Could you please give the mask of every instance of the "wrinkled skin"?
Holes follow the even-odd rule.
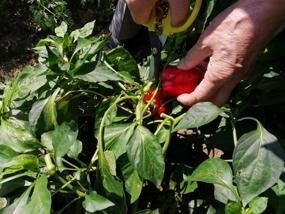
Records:
[[[217,16],[201,36],[199,40],[195,45],[180,62],[178,67],[182,69],[188,69],[201,63],[209,57],[209,63],[203,80],[198,86],[193,93],[180,95],[177,100],[186,105],[191,105],[198,102],[209,100],[220,106],[224,104],[228,99],[233,89],[247,73],[254,62],[258,54],[270,39],[277,28],[285,17],[285,1],[282,0],[283,4],[273,0],[243,0],[236,3]]]
[[[285,19],[285,0],[240,0],[222,12],[213,20],[200,37],[197,43],[190,49],[185,57],[179,62],[178,67],[181,69],[188,69],[192,68],[208,59],[209,61],[205,75],[203,80],[191,94],[183,94],[177,97],[178,101],[186,105],[192,105],[198,102],[205,101],[211,101],[217,105],[221,106],[226,103],[233,89],[248,72],[255,61],[257,56],[271,38],[276,30]],[[129,9],[140,18],[140,12],[136,11],[132,11],[132,7]],[[147,22],[149,16],[145,16],[141,23]],[[134,2],[143,2],[146,0],[128,0]],[[153,4],[151,8],[155,5],[155,1],[148,0]]]

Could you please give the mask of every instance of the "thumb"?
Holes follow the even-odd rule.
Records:
[[[180,70],[181,69],[185,70],[190,69],[198,65],[203,63],[205,59],[212,55],[212,52],[210,48],[204,45],[202,41],[198,41],[188,52],[185,57],[181,59],[177,66]]]
[[[187,93],[179,95],[177,98],[177,101],[185,105],[192,105],[196,103],[209,100],[213,97],[215,96],[215,95],[219,90],[219,89],[213,82],[208,80],[209,79],[204,78],[192,93],[187,94]]]

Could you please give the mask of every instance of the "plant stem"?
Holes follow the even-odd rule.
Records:
[[[82,170],[80,168],[66,160],[67,159],[62,158],[62,161],[69,165],[75,169],[79,171]]]
[[[185,117],[186,113],[183,113],[183,114],[179,116],[174,119],[174,124],[173,125],[175,126]]]
[[[147,103],[142,111],[142,113],[143,115],[146,110],[147,110],[154,99],[154,98],[156,95],[158,91],[158,86],[157,86],[153,93],[151,98]]]
[[[29,176],[34,178],[36,177],[36,173],[29,172],[25,172],[20,174],[19,174],[9,177],[5,178],[0,180],[0,185],[9,181],[25,176]]]
[[[138,97],[136,96],[125,96],[123,97],[118,97],[116,101],[110,105],[110,106],[106,111],[103,117],[100,125],[99,130],[98,140],[97,149],[92,157],[88,168],[90,169],[96,160],[97,158],[97,153],[101,154],[104,150],[104,137],[103,139],[104,133],[104,128],[107,117],[110,112],[114,106],[123,101],[129,99],[138,99]]]
[[[164,144],[162,150],[162,154],[165,156],[171,140],[172,132],[172,131],[177,123],[186,115],[184,113],[176,118],[174,118],[166,114],[162,113],[161,117],[165,118],[164,120],[159,126],[154,134],[155,135],[157,135],[164,125],[169,121],[170,121],[170,127],[167,134],[165,143]]]
[[[82,197],[78,197],[72,200],[59,211],[58,214],[64,213],[62,212],[66,209],[72,204],[81,198]]]
[[[236,147],[238,143],[237,133],[235,125],[232,119],[231,122],[231,123],[233,135],[234,146]]]
[[[160,124],[156,130],[154,134],[156,136],[163,127],[169,120],[168,118],[165,118]]]
[[[173,122],[171,122],[171,125],[169,130],[168,131],[166,138],[166,140],[163,146],[162,151],[163,156],[165,156],[171,140],[171,135],[173,126]]]
[[[102,62],[111,70],[115,73],[117,74],[124,79],[126,78],[120,74],[121,73],[117,71],[105,60]],[[141,88],[141,85],[135,82],[135,81],[131,81],[133,82],[129,82],[139,88]]]
[[[71,183],[76,179],[74,178],[69,181],[66,181],[65,179],[60,176],[56,174],[56,178],[62,183],[65,184],[59,189],[62,189],[66,187],[67,187],[74,192],[80,197],[85,197],[86,193],[79,190],[72,186]]]

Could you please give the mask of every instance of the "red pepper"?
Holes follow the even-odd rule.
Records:
[[[162,91],[164,96],[172,97],[176,97],[181,94],[186,93],[190,93],[194,91],[197,86],[201,81],[202,80],[204,75],[205,69],[203,66],[199,66],[195,68],[188,70],[183,70],[179,69],[175,66],[168,66],[167,68],[162,71],[161,75],[162,87]]]
[[[168,114],[168,106],[166,104],[167,99],[166,98],[163,94],[162,91],[157,91],[157,92],[152,101],[153,103],[151,105],[152,111],[152,115],[155,119],[159,119],[161,114],[164,113]],[[154,92],[155,91],[150,91],[145,95],[144,99],[146,102],[150,101],[153,96]]]

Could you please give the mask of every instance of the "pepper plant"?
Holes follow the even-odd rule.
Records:
[[[261,98],[268,93],[275,94],[277,88],[284,91],[284,76],[263,65],[262,77],[253,75],[248,81],[243,81],[227,105],[220,108],[209,102],[199,103],[189,108],[180,105],[173,99],[166,100],[169,110],[154,117],[155,97],[160,89],[147,80],[148,64],[138,65],[130,54],[122,47],[108,49],[108,36],[92,36],[94,21],[69,33],[65,22],[55,29],[55,34],[39,41],[35,49],[39,56],[38,64],[26,66],[12,81],[0,85],[0,149],[0,213],[175,213],[179,212],[188,213],[198,212],[211,213],[219,212],[232,213],[263,213],[268,207],[275,207],[276,214],[283,212],[282,202],[284,183],[281,176],[284,168],[284,154],[277,137],[268,131],[258,119],[246,114],[248,108],[253,106],[252,100],[248,98],[258,91],[261,95],[256,102],[259,106],[274,104],[284,104],[284,99],[266,102]],[[218,149],[224,154],[216,155],[207,153],[207,148]],[[165,62],[169,62],[173,57],[166,49],[163,54],[167,55]],[[265,51],[261,58],[263,62],[267,60]],[[178,36],[169,42],[177,42]]]

